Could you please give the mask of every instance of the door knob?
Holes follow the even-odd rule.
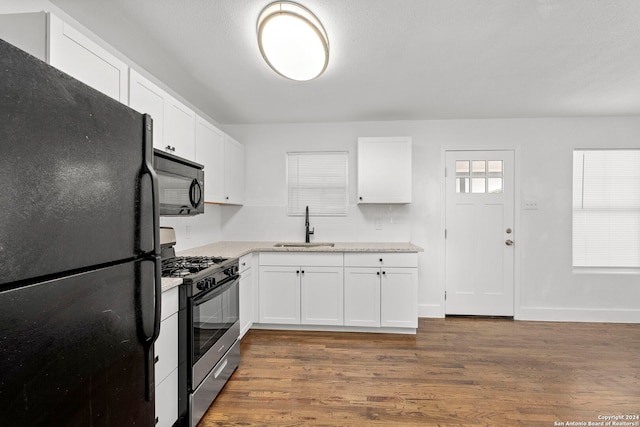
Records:
[[[511,246],[515,244],[514,243],[513,241],[509,239],[510,240],[506,240],[505,243],[507,246]]]

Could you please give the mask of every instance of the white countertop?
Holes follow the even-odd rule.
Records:
[[[402,253],[423,252],[424,249],[409,242],[332,242],[334,246],[290,247],[281,247],[275,246],[281,243],[298,244],[298,242],[254,241],[222,241],[190,249],[177,253],[178,256],[217,256],[225,258],[238,258],[252,252],[387,252],[397,252]],[[183,278],[162,278],[162,292],[165,292],[181,284]],[[323,242],[312,242],[316,244]]]
[[[238,257],[253,252],[422,252],[424,249],[409,242],[332,242],[334,246],[290,247],[277,247],[276,245],[280,243],[290,243],[295,244],[300,242],[253,241],[222,241],[179,252],[177,255],[182,256],[218,256],[226,258],[231,258]],[[311,242],[315,245],[323,242]]]
[[[161,284],[162,292],[165,292],[181,284],[182,284],[183,280],[182,278],[163,277],[161,280]]]

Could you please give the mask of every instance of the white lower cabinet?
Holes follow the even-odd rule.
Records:
[[[253,254],[249,254],[242,256],[239,260],[239,270],[240,274],[239,289],[239,298],[240,302],[239,306],[240,332],[240,338],[242,338],[251,327],[253,323],[254,305],[255,298],[254,293],[253,270],[252,266],[253,262]]]
[[[300,267],[284,266],[261,266],[259,269],[259,316],[260,323],[289,324],[300,324]]]
[[[169,427],[173,426],[178,416],[178,397],[177,395],[178,373],[177,368],[162,382],[156,386],[155,392],[156,396],[155,410],[156,412],[156,426],[161,427]]]
[[[179,299],[178,286],[162,293],[162,311],[159,336],[154,345],[155,359],[155,400],[156,426],[172,426],[178,418],[178,376],[177,372],[178,362],[178,305]]]
[[[274,253],[265,252],[260,254],[258,281],[258,309],[257,322],[265,324],[312,325],[323,326],[343,326],[369,328],[401,328],[410,330],[418,327],[417,300],[418,276],[417,267],[417,253],[374,253],[368,252],[348,253],[310,253],[296,252]]]
[[[308,325],[344,325],[343,302],[343,267],[301,267],[300,282],[300,323]]]
[[[417,268],[400,268],[386,267],[382,269],[380,299],[380,321],[382,327],[394,327],[417,328],[418,324],[417,301]]]
[[[343,325],[343,283],[342,253],[262,253],[260,257],[259,280],[259,323],[318,325]]]
[[[352,326],[359,326],[409,328],[417,328],[418,323],[417,306],[417,253],[345,253],[345,325]]]
[[[344,324],[348,326],[380,327],[380,289],[381,285],[380,280],[380,268],[345,267],[344,272],[345,276],[344,291],[344,311],[345,317]]]

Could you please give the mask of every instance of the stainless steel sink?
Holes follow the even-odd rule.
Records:
[[[326,247],[333,247],[336,245],[333,243],[320,242],[306,243],[288,243],[282,242],[284,243],[276,243],[273,247],[280,248],[305,248]]]

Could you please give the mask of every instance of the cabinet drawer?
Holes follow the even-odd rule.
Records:
[[[265,252],[260,254],[260,265],[283,266],[335,266],[339,267],[343,266],[343,253],[319,253],[289,252],[283,253],[277,252]]]
[[[417,253],[362,253],[344,253],[344,265],[352,267],[418,267],[418,260]]]
[[[179,304],[179,296],[178,287],[174,287],[174,288],[162,293],[161,317],[161,321],[163,321],[170,316],[178,312]]]
[[[178,365],[178,314],[174,313],[172,316],[161,322],[160,329],[160,333],[154,345],[155,356],[157,361],[155,364],[155,380],[156,384],[164,380]]]
[[[252,257],[253,255],[254,254],[250,253],[240,257],[239,262],[239,272],[242,273],[248,269],[252,267]]]

